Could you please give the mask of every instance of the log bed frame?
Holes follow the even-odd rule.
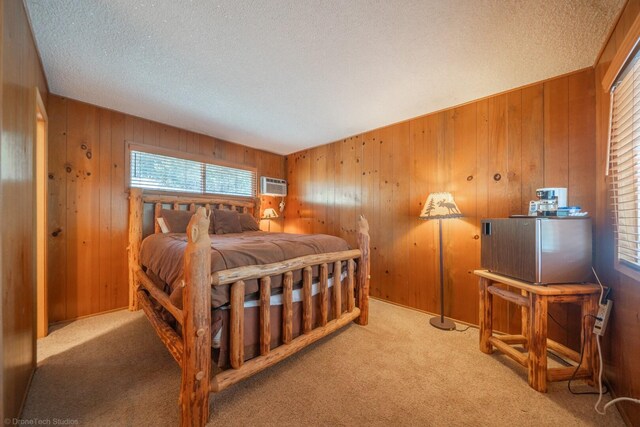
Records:
[[[361,215],[358,224],[357,240],[359,249],[299,257],[272,264],[241,267],[210,273],[210,247],[204,249],[189,241],[185,250],[182,310],[172,304],[166,294],[157,288],[140,266],[139,254],[143,233],[143,213],[145,204],[153,204],[156,219],[164,205],[170,205],[174,210],[185,206],[193,212],[200,206],[251,212],[258,221],[260,217],[260,199],[238,199],[192,196],[173,196],[148,192],[131,188],[130,192],[129,215],[129,309],[133,311],[141,308],[172,356],[181,368],[180,414],[182,426],[204,426],[209,419],[209,394],[218,392],[271,366],[353,321],[360,325],[367,325],[368,320],[370,265],[368,223]],[[230,285],[230,368],[212,376],[211,337],[211,287]],[[245,280],[259,279],[260,288],[260,355],[244,362],[244,314]],[[270,292],[271,276],[283,275],[283,297],[282,344],[274,349],[270,349]],[[292,297],[293,273],[296,269],[303,271],[302,334],[292,339]],[[319,266],[320,300],[320,326],[312,329],[312,266]],[[328,321],[328,263],[333,263],[334,290],[333,294],[334,320]],[[153,301],[165,308],[182,327],[182,337],[153,308]],[[346,311],[342,311],[341,274],[343,261],[347,263],[346,285],[347,289]],[[155,233],[161,232],[155,220]]]

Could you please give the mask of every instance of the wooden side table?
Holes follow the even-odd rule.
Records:
[[[547,352],[548,348],[578,363],[581,355],[561,344],[547,338],[548,303],[580,303],[582,308],[581,313],[582,320],[581,343],[584,347],[583,362],[574,378],[585,378],[596,383],[599,366],[595,337],[592,332],[595,319],[586,314],[597,315],[600,286],[593,284],[562,284],[542,286],[534,285],[483,270],[477,270],[473,273],[480,277],[480,351],[491,355],[494,347],[528,369],[528,381],[530,386],[540,392],[547,392],[547,381],[561,381],[570,379],[576,367],[547,368]],[[522,311],[522,331],[520,335],[493,335],[492,322],[493,299],[494,295],[519,305]],[[519,289],[520,294],[496,286],[497,282]],[[529,353],[522,353],[511,346],[522,344]]]

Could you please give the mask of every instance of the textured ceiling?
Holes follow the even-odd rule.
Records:
[[[266,150],[284,154],[331,141],[592,65],[625,0],[426,0],[418,1],[312,0],[188,1],[160,0],[26,0],[51,92],[64,96]]]

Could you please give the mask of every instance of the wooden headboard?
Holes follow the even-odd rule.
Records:
[[[142,201],[142,213],[141,217],[142,221],[142,236],[143,238],[151,234],[159,233],[160,229],[156,220],[160,215],[161,209],[185,210],[195,212],[196,208],[202,206],[208,209],[213,208],[235,210],[241,213],[250,213],[256,220],[259,224],[260,218],[260,198],[226,198],[219,196],[213,196],[209,197],[200,195],[171,195],[154,192],[142,191],[141,195]],[[131,194],[137,193],[140,189],[131,189]],[[132,196],[131,200],[136,199]]]

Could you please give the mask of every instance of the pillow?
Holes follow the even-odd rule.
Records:
[[[259,231],[260,229],[258,224],[256,221],[253,216],[248,213],[243,213],[239,215],[240,224],[241,222],[242,231]]]
[[[214,219],[214,224],[215,234],[242,233],[242,228],[239,217],[239,213],[234,210],[229,210],[213,209],[212,211]]]
[[[194,213],[194,212],[182,210],[172,210],[162,209],[159,218],[162,217],[168,229],[168,232],[175,233],[185,233],[189,222]]]
[[[158,216],[157,221],[162,233],[164,234],[169,233],[169,229],[164,220],[164,218]]]

